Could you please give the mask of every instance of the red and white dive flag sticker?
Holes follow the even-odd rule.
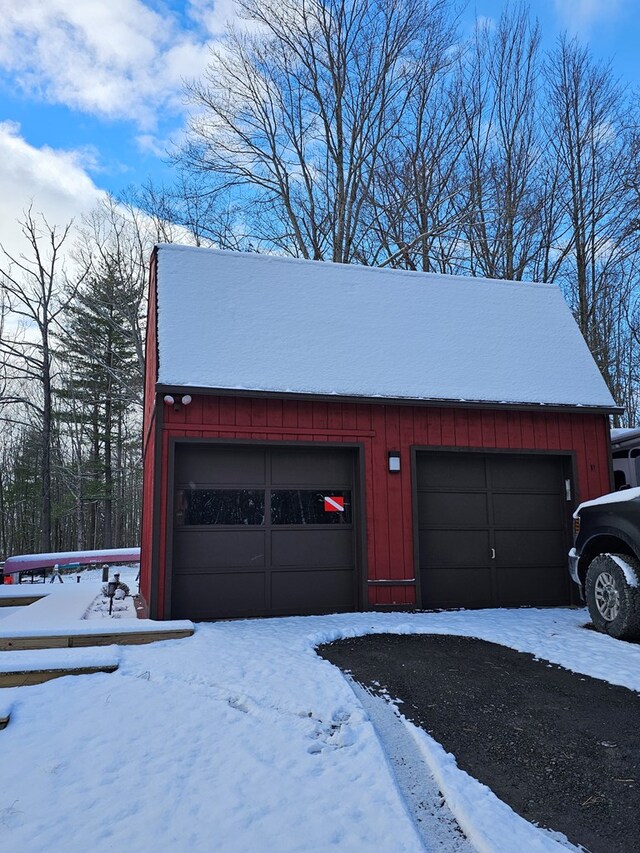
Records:
[[[324,512],[344,512],[344,497],[340,496],[324,496]]]

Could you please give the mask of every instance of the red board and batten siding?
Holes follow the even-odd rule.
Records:
[[[162,436],[159,493],[157,497],[157,564],[162,575],[166,562],[169,450],[170,439],[188,437],[205,439],[358,443],[364,446],[366,523],[368,581],[412,581],[414,575],[411,446],[486,448],[509,450],[565,451],[575,453],[577,499],[585,500],[607,492],[611,488],[608,455],[608,419],[606,415],[506,409],[456,408],[386,404],[200,395],[193,393],[192,403],[176,412],[159,401]],[[150,590],[150,574],[153,519],[149,515],[154,485],[153,467],[145,465],[145,489],[143,545],[143,594],[153,599],[152,614],[163,614],[162,578],[155,590]],[[410,605],[415,603],[414,585],[369,585],[369,605]],[[401,451],[401,473],[390,474],[388,470],[388,450]],[[145,458],[151,461],[151,446]]]

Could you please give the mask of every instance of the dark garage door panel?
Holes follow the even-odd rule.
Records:
[[[341,567],[351,562],[353,533],[351,529],[338,529],[306,530],[297,528],[284,530],[280,529],[273,530],[271,534],[271,564],[273,568],[286,567]]]
[[[530,606],[551,606],[566,603],[566,580],[564,576],[567,570],[565,566],[553,567],[530,567],[496,568],[498,592],[499,599],[504,606],[517,606],[522,605],[523,601]]]
[[[226,445],[214,445],[199,443],[188,444],[179,445],[176,455],[176,479],[186,484],[193,482],[201,485],[212,484],[222,486],[230,484],[238,485],[265,484],[265,453],[257,448],[239,448]]]
[[[464,489],[485,488],[486,484],[486,478],[484,458],[481,454],[473,454],[457,453],[443,454],[419,453],[416,460],[418,487],[424,482],[428,482],[430,488],[448,490],[454,492]]]
[[[416,455],[418,550],[423,607],[470,607],[567,604],[571,600],[566,562],[568,543],[564,481],[566,457],[554,456],[497,453],[425,452]]]
[[[349,568],[343,569],[324,569],[320,570],[306,569],[302,571],[272,571],[272,612],[292,613],[316,613],[334,610],[347,610],[353,608],[353,570]]]
[[[489,522],[489,513],[486,492],[477,493],[469,492],[448,493],[444,492],[422,492],[418,507],[418,520],[419,526],[448,526],[453,518],[472,518],[476,520],[479,526],[487,526]]]
[[[419,533],[419,542],[420,564],[423,569],[489,565],[490,545],[490,535],[488,530],[443,530],[421,529]]]
[[[173,567],[171,585],[171,615],[177,618],[211,619],[255,615],[277,615],[330,612],[356,609],[357,589],[355,523],[343,523],[355,518],[354,451],[334,448],[273,448],[208,443],[176,443],[174,488],[178,497],[173,536]],[[233,492],[248,487],[264,496],[265,511],[245,524],[204,524],[199,514],[197,525],[189,523],[181,496],[193,489],[228,489]],[[283,523],[282,517],[270,516],[269,507],[275,489],[314,490],[318,492],[322,514],[322,494],[351,493],[349,512],[341,516],[322,518],[323,524]]]
[[[493,517],[494,525],[498,527],[521,529],[551,529],[564,530],[563,520],[564,502],[561,495],[549,493],[535,493],[499,492],[493,491]]]
[[[265,531],[257,526],[256,528],[245,530],[240,538],[233,530],[192,530],[184,529],[176,531],[174,535],[174,553],[180,557],[174,561],[174,573],[178,574],[198,568],[206,570],[236,568],[263,568],[265,564]]]
[[[243,572],[240,579],[237,574],[229,571],[217,573],[182,574],[174,580],[172,595],[172,617],[204,620],[212,618],[212,602],[224,603],[225,612],[232,612],[238,616],[260,615],[265,613],[265,572]]]
[[[423,606],[427,608],[439,607],[446,608],[462,607],[467,608],[479,608],[492,606],[493,602],[491,590],[491,569],[487,566],[474,566],[465,568],[437,568],[422,572],[421,576],[422,584],[422,596]]]
[[[353,478],[353,461],[351,452],[297,449],[294,453],[284,450],[270,450],[271,474],[271,485],[275,487],[312,485],[316,487],[350,488]]]
[[[534,531],[528,530],[496,530],[494,539],[496,556],[494,561],[497,566],[557,567],[562,567],[566,572],[566,558],[567,550],[563,531],[542,529]]]
[[[490,457],[490,476],[492,489],[518,490],[521,484],[526,484],[527,490],[531,492],[542,491],[555,491],[562,464],[560,458],[556,456],[507,454],[503,455],[497,454]]]

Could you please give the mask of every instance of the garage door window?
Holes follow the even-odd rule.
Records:
[[[176,524],[190,526],[198,525],[264,525],[264,490],[218,489],[185,489],[177,491],[176,502]]]
[[[298,490],[272,490],[271,495],[271,522],[275,525],[308,525],[351,524],[351,492],[342,490],[332,491]]]

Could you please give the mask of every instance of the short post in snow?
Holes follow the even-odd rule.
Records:
[[[118,580],[114,579],[109,581],[107,585],[107,594],[110,600],[109,611],[109,615],[113,614],[112,613],[113,600],[118,586]]]
[[[110,566],[106,563],[105,563],[102,568],[102,582],[104,583],[108,582],[109,576]]]

